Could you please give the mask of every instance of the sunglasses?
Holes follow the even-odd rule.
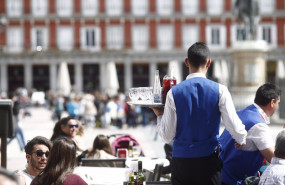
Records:
[[[45,154],[46,159],[49,155],[49,151],[44,152],[41,150],[37,150],[36,152],[32,152],[32,153],[36,153],[37,157],[41,157]]]
[[[69,127],[70,129],[75,127],[76,128],[80,127],[79,126],[78,124],[72,125],[73,124],[69,125]]]

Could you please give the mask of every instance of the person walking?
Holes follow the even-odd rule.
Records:
[[[197,42],[188,49],[188,58],[185,59],[185,63],[189,70],[189,74],[184,81],[175,86],[168,92],[164,108],[151,107],[157,116],[157,130],[162,139],[167,143],[173,141],[173,155],[171,167],[171,180],[173,185],[204,185],[221,184],[221,175],[222,162],[219,156],[219,132],[221,116],[225,123],[225,127],[229,130],[231,134],[235,139],[237,148],[241,148],[246,142],[246,137],[247,133],[244,126],[241,122],[236,113],[230,93],[226,87],[210,80],[206,78],[207,71],[211,64],[210,52],[205,43]]]
[[[264,158],[269,162],[271,161],[272,157],[274,157],[274,140],[273,142],[271,131],[268,125],[270,122],[269,117],[273,115],[279,106],[280,100],[281,91],[278,87],[273,84],[268,83],[259,87],[255,95],[254,104],[250,105],[247,107],[238,111],[238,115],[242,121],[248,133],[246,140],[246,144],[242,150],[236,150],[233,146],[235,141],[230,135],[227,129],[225,129],[220,137],[220,141],[222,145],[222,150],[220,156],[223,162],[222,177],[222,181],[224,185],[238,184],[242,184],[246,177],[253,176],[257,176],[258,171],[262,165]]]

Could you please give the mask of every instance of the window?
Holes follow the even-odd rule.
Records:
[[[81,30],[81,48],[87,50],[87,49],[92,50],[99,50],[100,48],[100,29],[97,27],[82,27]]]
[[[160,15],[171,15],[173,12],[173,0],[157,0],[157,13]]]
[[[131,1],[132,9],[132,13],[135,15],[140,15],[138,16],[145,15],[146,15],[148,11],[148,0],[133,0]]]
[[[82,14],[85,16],[93,16],[97,14],[98,12],[98,0],[84,0],[80,1],[82,2]]]
[[[274,9],[275,5],[274,0],[260,0],[260,4],[259,2],[260,8],[260,13],[265,14],[269,14],[274,12],[275,8]]]
[[[33,16],[46,16],[47,14],[48,7],[47,0],[32,0],[32,12]]]
[[[182,0],[181,7],[182,5],[182,11],[184,15],[194,15],[198,13],[199,7],[199,1],[197,0]]]
[[[123,3],[122,0],[106,0],[106,6],[107,14],[110,15],[121,15],[122,13],[123,6],[122,3]]]
[[[221,49],[226,47],[226,27],[223,25],[208,25],[206,28],[206,40],[208,45],[213,49]]]
[[[183,47],[184,49],[188,49],[191,45],[198,41],[199,41],[199,39],[198,26],[192,25],[184,25],[183,28],[182,38],[183,40]]]
[[[122,49],[123,45],[123,39],[124,41],[123,34],[123,30],[121,26],[108,26],[107,29],[107,45],[109,49]]]
[[[11,52],[21,52],[23,49],[23,29],[19,27],[10,27],[8,28],[7,29],[7,42],[8,50]]]
[[[34,27],[36,28],[32,28],[31,33],[31,46],[33,50],[35,50],[40,51],[48,48],[48,29],[46,28],[38,27]]]
[[[170,25],[162,25],[158,26],[157,38],[158,48],[160,50],[169,50],[173,49],[173,41],[174,36],[173,31],[173,27]]]
[[[263,40],[265,40],[269,46],[276,47],[277,43],[277,34],[276,25],[272,24],[260,24],[258,27],[257,34],[257,38]]]
[[[211,15],[218,15],[222,14],[224,5],[223,4],[223,0],[207,0],[207,13]]]
[[[148,49],[148,27],[144,25],[134,25],[132,28],[132,45],[134,50],[144,50]]]
[[[233,46],[236,42],[245,40],[246,38],[246,33],[244,25],[237,25],[235,24],[231,26],[231,43]]]
[[[73,35],[73,31],[71,27],[58,27],[57,32],[57,45],[60,50],[64,50],[69,51],[73,49],[73,40],[74,36]]]
[[[18,17],[22,15],[23,9],[23,1],[21,0],[6,0],[7,6],[7,13],[9,17]]]
[[[67,16],[71,16],[73,11],[71,10],[73,10],[73,6],[72,2],[74,1],[71,0],[59,0],[55,1],[58,3],[56,4],[57,10],[57,14],[60,16],[66,17]]]

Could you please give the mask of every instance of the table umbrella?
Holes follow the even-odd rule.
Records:
[[[59,93],[65,96],[69,96],[69,95],[71,91],[71,86],[70,77],[67,64],[66,62],[61,62],[60,65],[58,72],[58,76],[57,74],[58,80],[57,89]]]

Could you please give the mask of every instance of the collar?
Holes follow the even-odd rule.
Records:
[[[258,111],[263,119],[264,119],[266,124],[270,124],[270,122],[269,118],[263,110],[264,109],[262,109],[255,103],[252,104],[258,109]]]
[[[274,164],[278,164],[285,165],[285,159],[282,159],[277,157],[273,157],[271,160],[271,163]]]
[[[203,73],[193,73],[189,74],[186,78],[186,80],[191,78],[200,77],[206,78],[206,75]]]

